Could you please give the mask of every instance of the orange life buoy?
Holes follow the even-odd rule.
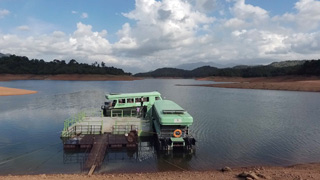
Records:
[[[179,129],[177,129],[173,132],[173,136],[177,138],[181,137],[182,133],[183,132]]]

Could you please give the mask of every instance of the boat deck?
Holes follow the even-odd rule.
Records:
[[[150,120],[146,120],[138,117],[84,117],[81,122],[77,122],[73,124],[69,127],[68,128],[67,132],[73,134],[71,135],[90,134],[103,134],[107,133],[116,134],[126,134],[130,132],[131,130],[135,130],[138,132],[138,136],[151,136],[152,134],[152,125],[150,122]],[[70,136],[70,134],[67,135]]]
[[[129,148],[133,149],[137,148],[138,138],[136,131],[132,131],[126,135],[116,134],[112,134],[108,133],[97,135],[81,135],[71,138],[64,142],[64,150],[70,151],[81,150],[87,151],[90,150],[88,157],[84,165],[84,170],[90,170],[89,175],[93,173],[95,169],[101,165],[106,153],[108,149],[119,148]]]

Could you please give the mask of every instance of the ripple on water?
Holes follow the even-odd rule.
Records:
[[[193,84],[195,80],[155,80],[150,79],[132,82],[98,82],[36,81],[0,82],[4,86],[12,84],[23,88],[33,86],[39,93],[27,96],[3,97],[0,102],[0,161],[24,154],[43,147],[51,143],[60,142],[59,133],[63,127],[63,120],[83,109],[100,109],[100,105],[104,103],[104,92],[138,92],[159,90],[165,97],[176,102],[188,111],[194,118],[194,124],[190,127],[190,131],[197,140],[196,152],[193,156],[186,158],[166,156],[157,156],[153,149],[142,151],[130,158],[126,151],[115,155],[110,153],[100,171],[104,173],[115,172],[125,172],[158,171],[183,169],[200,170],[219,168],[225,165],[232,166],[273,165],[286,165],[304,162],[320,161],[320,131],[319,122],[320,112],[318,108],[320,104],[318,93],[312,93],[231,89],[199,87],[175,86],[173,84]],[[80,172],[80,164],[63,161],[67,159],[62,150],[62,144],[52,147],[0,165],[1,173],[40,173],[54,172],[75,173]],[[13,144],[21,142],[27,137],[31,142],[18,145]],[[47,155],[53,156],[48,161]],[[38,166],[41,162],[44,166]],[[10,169],[17,169],[15,172]]]

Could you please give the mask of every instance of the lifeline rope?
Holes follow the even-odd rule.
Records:
[[[169,161],[163,159],[163,161],[164,161],[173,166],[181,170],[186,171],[187,171],[187,170],[179,166],[169,162]]]
[[[1,162],[0,161],[0,165],[2,165],[12,161],[26,156],[34,153],[45,149],[50,147],[54,145],[60,144],[60,142],[58,143],[52,144],[45,147],[43,147],[39,149],[25,153],[21,155],[19,155],[13,158],[7,158],[7,160],[5,160]]]

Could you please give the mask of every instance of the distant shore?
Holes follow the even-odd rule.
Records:
[[[199,78],[195,80],[222,82],[227,82],[220,84],[182,84],[179,86],[203,86],[208,87],[229,88],[252,89],[275,90],[299,91],[316,92],[320,92],[320,76],[280,76],[278,77],[257,77],[253,78],[231,77],[213,77]],[[70,74],[48,75],[16,74],[0,74],[0,81],[25,80],[55,80],[78,81],[129,81],[145,79],[147,78],[144,78],[129,76],[105,75],[87,74]],[[179,79],[176,77],[163,77],[162,79]]]
[[[136,77],[130,76],[110,75],[89,74],[68,74],[48,75],[43,75],[23,74],[0,74],[0,81],[4,81],[21,80],[58,80],[77,81],[130,81],[142,79]]]
[[[5,176],[0,176],[0,179],[13,180],[23,179],[30,180],[37,180],[41,179],[56,180],[65,179],[74,180],[99,179],[122,180],[133,179],[146,180],[153,179],[164,180],[185,179],[183,180],[208,179],[225,180],[229,180],[236,179],[234,180],[245,179],[263,179],[282,180],[305,179],[320,179],[320,166],[319,162],[314,164],[308,164],[298,165],[287,167],[252,167],[238,168],[232,169],[224,168],[228,171],[223,172],[218,170],[204,171],[174,171],[166,172],[144,173],[129,173],[107,174],[101,174],[89,176],[82,174],[56,174],[48,175],[44,174],[38,175],[21,175],[15,176],[11,175]]]
[[[196,80],[212,81],[219,82],[227,82],[229,83],[217,84],[210,84],[190,85],[193,86],[217,87],[220,88],[229,88],[252,89],[275,90],[299,91],[316,92],[320,92],[320,77],[314,76],[306,77],[308,76],[282,76],[278,77],[262,77],[252,78],[230,77],[214,77],[200,78]]]
[[[28,90],[20,89],[12,88],[4,87],[0,87],[0,96],[6,96],[19,95],[34,94],[38,92],[36,91]]]

